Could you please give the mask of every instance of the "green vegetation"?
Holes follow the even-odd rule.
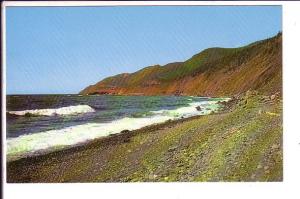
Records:
[[[100,93],[126,95],[170,95],[231,96],[232,100],[224,105],[225,109],[219,113],[176,121],[170,121],[163,124],[150,126],[131,132],[127,132],[94,141],[86,145],[72,148],[37,157],[22,159],[9,163],[7,169],[7,176],[8,182],[106,182],[173,181],[282,181],[283,177],[282,126],[282,71],[281,32],[272,38],[256,42],[247,46],[232,49],[218,48],[207,49],[184,62],[173,63],[162,66],[151,66],[131,74],[120,74],[116,76],[107,78],[83,90],[82,94]]]
[[[260,91],[265,94],[272,93],[274,87],[281,90],[281,48],[281,42],[282,38],[281,33],[274,37],[251,44],[243,47],[235,48],[209,48],[194,56],[184,62],[171,63],[164,66],[155,65],[144,68],[132,74],[121,74],[111,77],[105,79],[92,86],[90,86],[79,93],[84,94],[101,93],[101,91],[114,87],[108,94],[112,94],[131,95],[137,93],[144,95],[168,95],[172,94],[191,95],[212,95],[216,96],[225,95],[231,95],[244,92],[250,89],[255,89]]]
[[[40,157],[13,162],[8,165],[8,180],[14,182],[115,182],[168,181],[282,181],[282,101],[279,94],[268,96],[259,95],[255,92],[249,92],[241,97],[228,103],[225,110],[220,113],[183,120],[170,122],[160,125],[147,127],[130,133],[126,133],[99,140],[86,146],[76,148],[69,151],[62,151]]]

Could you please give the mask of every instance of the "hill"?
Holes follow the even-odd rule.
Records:
[[[282,34],[278,33],[277,35],[271,38],[255,42],[249,45],[237,48],[209,48],[193,56],[189,59],[183,62],[170,63],[164,66],[156,65],[146,67],[134,73],[125,73],[110,77],[104,79],[94,85],[91,85],[81,91],[80,94],[101,94],[124,95],[187,95],[210,96],[225,96],[243,93],[248,90],[257,90],[263,94],[269,94],[282,90]]]
[[[134,131],[125,130],[117,134],[98,138],[76,146],[46,154],[19,159],[7,163],[7,181],[11,183],[38,182],[151,182],[196,182],[201,181],[208,182],[231,181],[238,182],[242,181],[253,182],[258,181],[269,182],[273,181],[278,182],[283,180],[283,152],[282,97],[280,93],[282,89],[282,62],[281,58],[282,37],[280,33],[277,36],[242,47],[229,49],[221,48],[213,48],[207,49],[184,62],[171,63],[164,66],[150,66],[131,74],[121,74],[107,78],[83,90],[82,94],[160,95],[188,95],[231,96],[237,94],[230,101],[221,103],[222,107],[219,111],[206,115],[198,116],[176,120],[170,120],[164,123],[151,125]]]

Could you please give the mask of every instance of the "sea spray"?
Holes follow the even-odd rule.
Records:
[[[103,123],[89,123],[67,127],[62,129],[52,130],[22,135],[18,137],[7,139],[7,154],[8,160],[14,160],[23,157],[29,156],[39,151],[48,151],[48,152],[81,143],[101,137],[119,133],[124,130],[135,130],[149,125],[162,123],[167,121],[199,115],[204,115],[209,114],[213,111],[217,111],[220,106],[217,102],[222,101],[226,101],[229,99],[220,99],[217,101],[206,101],[189,103],[189,106],[179,108],[171,110],[166,110],[152,111],[153,115],[149,117],[133,118],[127,117],[109,122]],[[201,111],[196,110],[196,106],[201,106]]]
[[[77,106],[72,106],[64,107],[53,109],[38,109],[32,110],[14,111],[10,111],[7,113],[20,116],[32,115],[43,116],[66,115],[70,115],[86,113],[95,112],[95,110],[91,107],[87,105],[75,105]]]

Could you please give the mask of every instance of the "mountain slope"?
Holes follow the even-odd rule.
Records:
[[[232,95],[241,93],[250,89],[257,90],[265,94],[281,91],[282,87],[282,34],[281,33],[271,38],[253,43],[244,47],[236,48],[209,48],[194,56],[184,62],[171,63],[164,66],[157,65],[144,68],[134,73],[126,73],[106,78],[94,85],[89,86],[80,92],[80,94],[106,94],[129,95],[189,95],[212,96]]]

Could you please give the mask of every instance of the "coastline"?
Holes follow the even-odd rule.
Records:
[[[130,116],[124,116],[120,118],[113,119],[106,121],[98,120],[93,121],[88,114],[86,119],[84,114],[83,115],[81,121],[85,121],[78,124],[67,125],[73,120],[67,120],[66,124],[62,127],[43,130],[32,130],[36,133],[30,133],[30,125],[28,131],[25,125],[24,130],[29,132],[16,137],[11,137],[7,139],[7,147],[6,156],[8,162],[23,158],[51,152],[83,144],[91,140],[122,132],[137,130],[150,125],[163,123],[170,120],[177,120],[181,118],[186,118],[197,115],[204,115],[216,112],[223,107],[219,102],[227,101],[231,98],[216,98],[205,100],[201,96],[201,99],[194,100],[189,98],[185,98],[185,102],[179,101],[180,106],[174,107],[170,109],[162,107],[147,111],[137,108],[136,113],[129,113]],[[17,116],[22,116],[20,119],[25,116],[26,119],[31,122],[31,118],[35,119],[34,116],[46,116],[48,121],[54,120],[54,125],[56,121],[56,115],[66,115],[66,118],[74,113],[92,113],[95,114],[91,118],[102,117],[107,114],[111,114],[110,110],[104,111],[97,111],[97,104],[93,106],[93,101],[83,101],[79,103],[90,104],[90,105],[67,106],[67,105],[59,108],[41,109],[27,109],[20,111],[11,111],[7,112],[17,121],[12,120],[14,124],[12,127],[19,125]],[[8,129],[8,134],[19,133],[20,129],[15,130]],[[43,122],[43,118],[41,118],[41,126],[46,126],[49,124]],[[120,101],[117,97],[116,101]],[[39,122],[35,125],[39,126]]]
[[[225,110],[215,114],[186,118],[148,126],[137,130],[129,131],[100,138],[66,149],[42,155],[24,158],[7,163],[7,182],[11,183],[26,182],[97,182],[174,181],[282,181],[282,101],[276,97],[275,101],[269,100],[264,101],[262,96],[251,95],[230,101],[226,106]],[[265,153],[270,153],[275,161],[265,158]],[[268,132],[269,136],[260,138],[264,132]],[[265,127],[271,122],[273,126]]]
[[[73,145],[65,146],[63,148],[55,150],[51,150],[51,147],[50,149],[40,150],[29,155],[25,154],[25,157],[22,157],[14,159],[12,158],[11,160],[6,158],[6,162],[9,163],[19,161],[23,161],[27,159],[31,160],[32,159],[37,159],[42,156],[45,156],[58,153],[64,153],[68,151],[75,151],[83,149],[81,148],[86,148],[90,146],[91,145],[96,145],[108,142],[112,142],[122,139],[120,140],[126,139],[132,137],[137,134],[146,133],[149,131],[153,131],[157,130],[161,128],[166,128],[173,125],[202,117],[204,115],[195,115],[197,116],[192,116],[187,118],[183,118],[175,120],[170,120],[165,122],[154,124],[149,125],[135,130],[124,130],[118,133],[112,134],[110,134],[106,136],[96,138],[91,140],[87,140],[83,142],[79,143]]]

